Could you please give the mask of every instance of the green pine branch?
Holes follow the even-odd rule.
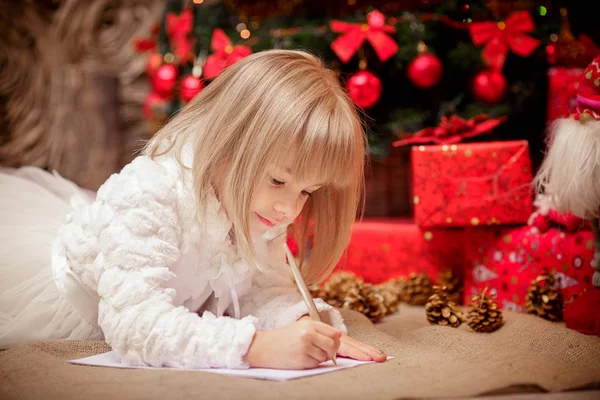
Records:
[[[367,130],[370,154],[376,157],[385,157],[389,152],[390,144],[399,134],[416,132],[424,128],[438,125],[441,117],[455,114],[467,119],[480,114],[486,114],[491,117],[506,115],[510,118],[523,118],[523,110],[540,109],[538,104],[532,106],[532,102],[538,101],[540,91],[545,90],[546,74],[542,67],[545,59],[544,46],[550,34],[558,31],[560,16],[555,15],[542,18],[532,8],[531,13],[535,17],[536,29],[531,35],[542,41],[539,47],[530,57],[524,58],[509,52],[503,72],[507,80],[508,86],[504,98],[496,104],[487,104],[476,101],[470,89],[471,82],[476,73],[486,68],[481,57],[482,48],[474,46],[467,30],[454,28],[439,20],[426,21],[419,24],[419,30],[409,20],[395,23],[396,33],[391,35],[398,45],[399,51],[390,59],[382,63],[368,41],[363,44],[362,51],[368,62],[366,67],[382,80],[383,92],[379,102],[365,113],[371,122]],[[306,49],[320,56],[328,66],[339,70],[342,84],[359,69],[359,55],[355,55],[348,64],[343,64],[329,46],[339,35],[329,29],[330,18],[324,16],[298,15],[290,17],[278,17],[263,21],[257,29],[251,29],[250,42],[241,39],[235,26],[239,20],[235,14],[235,10],[228,9],[223,2],[195,7],[193,35],[196,39],[196,54],[202,50],[210,55],[210,42],[214,28],[221,27],[235,44],[252,43],[252,51],[257,52],[273,48]],[[427,10],[407,10],[418,20],[427,12],[435,12],[454,21],[491,21],[500,17],[492,15],[484,0],[467,1],[443,1]],[[444,71],[441,80],[435,87],[427,89],[416,88],[407,77],[407,68],[417,55],[417,44],[420,39],[426,44],[429,52],[436,55],[442,63]],[[164,20],[167,12],[180,12],[181,2],[172,0],[167,3],[160,28],[160,52],[170,51]],[[362,23],[371,9],[366,8],[364,12],[357,12],[339,19],[349,22]],[[273,28],[303,28],[296,33],[278,38],[272,36]]]

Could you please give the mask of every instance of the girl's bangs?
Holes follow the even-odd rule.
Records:
[[[295,159],[292,164],[292,173],[296,179],[307,181],[315,180],[324,186],[339,189],[347,187],[352,182],[356,180],[357,166],[363,163],[356,163],[357,157],[364,157],[364,149],[358,148],[356,136],[360,136],[360,126],[354,126],[347,119],[343,125],[337,121],[331,121],[335,116],[331,116],[326,123],[319,123],[310,119],[303,129],[295,129],[286,135],[288,139],[285,147],[281,146],[276,156],[279,165],[289,164],[290,150],[295,149]]]

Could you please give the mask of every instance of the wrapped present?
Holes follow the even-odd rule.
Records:
[[[442,227],[458,227],[501,224],[526,224],[532,212],[533,192],[531,187],[532,173],[528,141],[513,141],[477,143],[465,143],[449,145],[416,146],[412,148],[413,184],[412,191],[416,224],[423,228]]]
[[[463,229],[421,229],[412,221],[400,219],[368,219],[355,223],[350,243],[336,270],[344,270],[352,272],[361,277],[366,282],[377,284],[398,277],[406,277],[413,273],[426,273],[435,283],[438,279],[440,274],[451,271],[458,276],[462,277],[462,271]]]
[[[574,295],[574,290],[590,283],[594,271],[592,264],[594,249],[592,231],[567,232],[553,227],[542,233],[528,226],[514,228],[500,227],[466,229],[465,252],[465,269],[464,276],[465,298],[469,298],[486,287],[495,294],[503,308],[520,311],[524,311],[526,295],[531,282],[545,271],[555,276],[565,300]]]
[[[551,67],[548,71],[548,86],[547,115],[547,121],[550,122],[558,118],[567,117],[574,111],[577,101],[577,93],[579,82],[584,71],[584,68]]]

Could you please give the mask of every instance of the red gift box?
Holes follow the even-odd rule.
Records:
[[[532,175],[528,141],[505,141],[501,142],[475,143],[450,145],[415,146],[412,148],[413,188],[414,211],[416,223],[422,228],[441,227],[458,227],[499,224],[519,224],[526,223],[532,211],[533,193],[531,186]]]
[[[585,70],[581,68],[551,67],[548,71],[548,76],[549,84],[548,89],[547,112],[547,121],[550,122],[558,118],[567,117],[573,112],[577,103],[577,94],[579,82]]]
[[[592,264],[594,250],[592,231],[582,231],[571,233],[554,228],[541,234],[529,226],[516,228],[476,228],[466,230],[464,283],[465,287],[465,300],[487,287],[491,293],[495,294],[501,306],[505,309],[523,311],[527,292],[532,281],[546,270],[557,278],[566,300],[574,294],[573,289],[589,284],[594,271]]]
[[[368,219],[354,224],[351,240],[346,252],[335,270],[344,270],[352,272],[363,278],[365,282],[377,284],[396,277],[408,277],[412,272],[421,273],[427,273],[432,280],[437,281],[439,274],[451,270],[462,278],[463,260],[463,241],[464,229],[421,229],[411,221],[399,219]]]

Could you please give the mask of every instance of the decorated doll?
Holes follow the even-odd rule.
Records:
[[[563,313],[567,326],[584,333],[600,335],[600,228],[599,224],[600,210],[600,53],[585,70],[579,85],[575,112],[568,117],[556,120],[550,127],[547,142],[548,150],[541,167],[535,178],[535,183],[538,190],[551,198],[553,205],[558,212],[569,213],[576,217],[590,220],[594,236],[595,253],[592,263],[595,270],[592,277],[592,284],[582,288],[578,297],[568,300]]]

